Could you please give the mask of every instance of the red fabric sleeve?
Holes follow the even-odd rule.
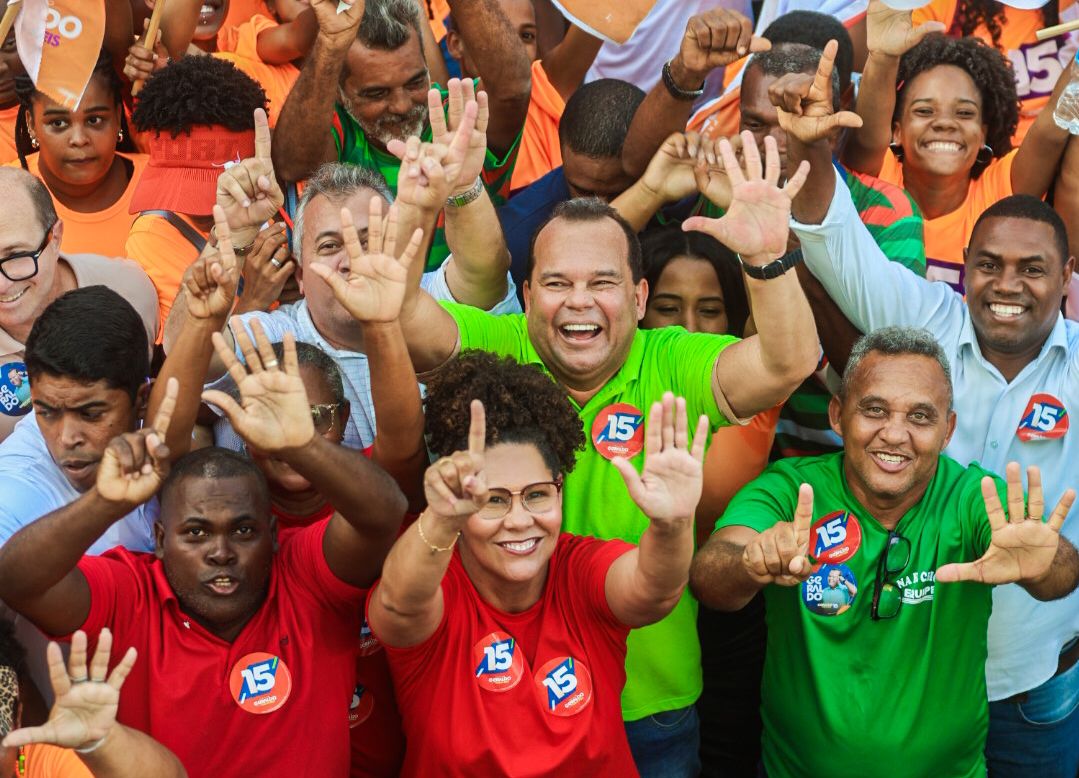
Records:
[[[297,591],[304,591],[315,604],[332,608],[353,606],[359,612],[368,590],[355,587],[340,580],[328,567],[323,549],[323,540],[330,517],[291,533],[288,543],[282,545],[278,553],[279,572],[284,578],[282,583]]]

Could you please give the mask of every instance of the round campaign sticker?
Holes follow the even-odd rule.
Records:
[[[483,638],[475,644],[472,654],[475,680],[481,689],[494,692],[503,692],[512,689],[519,683],[524,671],[524,660],[515,640],[504,632],[493,632]]]
[[[360,635],[359,656],[366,657],[376,653],[382,649],[380,642],[373,634],[365,617],[362,624]]]
[[[25,364],[21,362],[8,362],[0,366],[0,413],[9,416],[22,416],[28,413],[31,408],[30,384]]]
[[[362,685],[356,684],[350,705],[348,720],[350,728],[354,728],[365,722],[370,716],[374,709],[375,701],[373,694]]]
[[[570,657],[559,657],[546,662],[534,676],[536,688],[542,704],[549,714],[566,717],[578,714],[590,704],[592,696],[592,683],[589,671],[583,663]]]
[[[860,525],[856,517],[848,511],[836,511],[817,520],[811,527],[810,538],[813,560],[824,563],[839,563],[850,559],[857,551],[860,546],[862,535]]]
[[[1051,440],[1063,437],[1069,429],[1069,418],[1063,403],[1051,394],[1039,393],[1032,395],[1016,430],[1016,435],[1022,441]]]
[[[266,714],[281,708],[287,700],[291,691],[292,683],[291,675],[285,663],[277,656],[262,652],[254,652],[242,657],[233,667],[230,673],[230,687],[233,699],[240,708],[255,714]]]
[[[606,407],[597,414],[591,429],[591,435],[596,451],[609,460],[615,457],[631,458],[643,450],[644,432],[644,415],[639,409],[627,403],[617,403]]]
[[[858,587],[856,579],[850,568],[843,564],[821,564],[816,567],[813,572],[803,583],[801,588],[804,604],[812,613],[825,616],[835,616],[843,613],[850,609],[858,593]]]

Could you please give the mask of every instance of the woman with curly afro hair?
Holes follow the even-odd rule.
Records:
[[[841,160],[851,168],[906,188],[921,210],[923,217],[928,279],[944,281],[963,292],[964,250],[978,216],[993,203],[1015,193],[1044,197],[1058,171],[1070,134],[1056,126],[1051,113],[1071,71],[1064,70],[1056,83],[1053,96],[1018,149],[1011,148],[1019,113],[1015,76],[1005,55],[976,38],[950,38],[940,33],[944,24],[930,21],[914,28],[910,11],[895,10],[874,0],[867,16],[868,55],[856,107],[864,126],[851,133]]]
[[[429,775],[434,768],[443,776],[588,774],[636,776],[623,722],[620,698],[625,679],[626,640],[631,629],[656,622],[672,610],[686,585],[693,548],[692,516],[701,491],[703,449],[708,419],[699,419],[691,446],[684,402],[668,394],[651,408],[646,434],[644,467],[640,475],[626,459],[613,459],[636,503],[651,521],[638,545],[562,533],[561,483],[585,441],[578,415],[565,393],[539,367],[473,351],[447,364],[428,385],[426,413],[431,448],[441,457],[424,476],[428,507],[395,544],[367,604],[369,625],[386,650],[407,738],[403,776]]]
[[[1037,116],[1047,104],[1055,83],[1074,55],[1076,47],[1072,35],[1058,36],[1039,42],[1035,34],[1040,29],[1058,24],[1061,19],[1061,1],[1051,0],[1039,9],[1016,8],[994,0],[934,0],[928,5],[913,11],[913,23],[917,25],[929,21],[941,22],[950,36],[957,38],[974,36],[1001,52],[1011,61],[1020,107],[1018,128],[1012,138],[1013,144],[1021,143]],[[1067,18],[1075,18],[1077,8],[1072,0],[1063,0]]]

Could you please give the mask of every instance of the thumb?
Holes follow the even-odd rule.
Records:
[[[928,21],[912,29],[908,35],[907,42],[909,47],[915,46],[923,40],[928,35],[935,32],[943,33],[947,30],[946,25],[938,21]]]
[[[639,499],[643,494],[643,483],[639,474],[629,461],[622,457],[616,457],[611,460],[612,464],[620,474],[632,499],[639,503]]]
[[[830,130],[838,127],[855,128],[860,128],[863,124],[863,118],[856,113],[849,111],[841,111],[828,117],[828,125]]]
[[[685,220],[682,225],[683,231],[696,231],[709,235],[722,243],[726,243],[725,239],[728,235],[728,230],[722,219],[718,219],[706,217],[696,216]]]
[[[326,282],[330,287],[335,297],[338,301],[342,301],[347,296],[348,288],[348,283],[341,275],[330,268],[324,265],[312,262],[308,270]]]
[[[406,143],[402,140],[395,138],[388,141],[385,148],[398,159],[403,160],[405,155],[406,147]]]
[[[21,728],[11,732],[2,740],[2,745],[9,748],[22,746],[34,743],[43,743],[56,744],[57,740],[50,725],[46,724],[42,726]]]
[[[936,570],[935,577],[935,581],[948,583],[952,582],[971,581],[981,582],[983,579],[980,569],[980,565],[976,562],[968,563],[952,563],[944,565]]]
[[[767,51],[772,48],[771,42],[765,38],[757,36],[753,36],[750,43],[749,49],[749,53],[755,53]]]
[[[218,390],[207,390],[202,393],[201,398],[204,402],[219,407],[232,422],[243,414],[241,406],[230,396],[226,393]]]

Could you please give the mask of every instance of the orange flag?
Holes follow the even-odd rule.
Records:
[[[37,89],[53,100],[69,109],[77,108],[99,56],[104,34],[105,22],[104,0],[24,0],[16,25],[16,37],[18,53]]]
[[[555,4],[568,19],[577,26],[593,35],[621,45],[626,42],[655,5],[657,0],[552,0]]]

